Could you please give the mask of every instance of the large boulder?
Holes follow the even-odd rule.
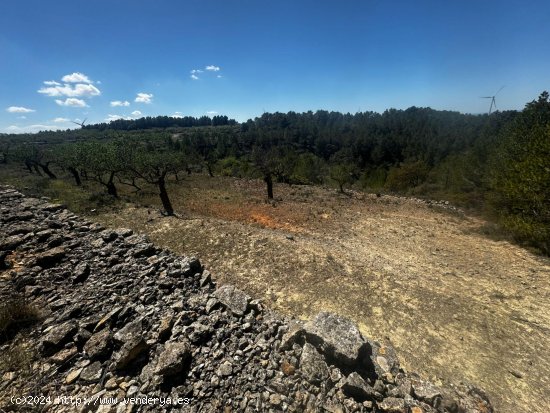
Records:
[[[227,308],[234,314],[238,316],[243,316],[247,312],[248,308],[251,298],[247,294],[231,285],[224,285],[219,288],[214,292],[214,296]]]
[[[338,365],[342,365],[350,367],[360,363],[367,353],[370,346],[360,333],[356,325],[348,319],[335,314],[326,312],[322,312],[304,326],[306,341],[311,343],[321,350],[327,356]]]

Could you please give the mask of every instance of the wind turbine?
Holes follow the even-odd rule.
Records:
[[[489,116],[491,113],[494,105],[495,110],[497,108],[495,99],[498,94],[505,86],[503,86],[492,96],[485,96],[480,98],[492,99],[491,100],[490,108],[489,111]]]
[[[86,117],[81,123],[74,121],[70,121],[73,123],[81,126],[81,128],[84,128],[84,125],[87,119]]]

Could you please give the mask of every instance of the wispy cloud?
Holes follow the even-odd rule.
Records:
[[[138,117],[142,115],[142,112],[138,110],[136,110],[132,112],[131,115],[135,117]]]
[[[88,107],[88,106],[84,100],[75,98],[68,98],[63,101],[64,100],[56,99],[55,101],[58,105],[62,106],[73,107]]]
[[[216,111],[207,111],[206,114],[211,115],[215,115],[219,113]]]
[[[85,83],[89,84],[93,83],[85,74],[78,72],[74,72],[74,73],[66,75],[62,77],[62,81],[68,83]]]
[[[9,106],[11,107],[6,108],[6,111],[10,113],[27,113],[36,112],[34,111],[36,110],[23,107],[13,106]]]
[[[181,118],[183,117],[183,113],[179,111],[176,111],[172,116],[172,117],[177,118]]]
[[[3,130],[7,133],[32,133],[41,131],[46,130],[58,130],[60,126],[56,125],[50,125],[36,124],[31,125],[21,126],[15,125],[11,125]]]
[[[46,81],[42,82],[46,85],[51,86],[59,86],[62,84],[56,81],[52,80],[50,81]]]
[[[130,106],[130,102],[126,101],[111,101],[110,104],[111,107],[125,107]]]
[[[218,66],[212,65],[208,65],[203,68],[205,69],[192,69],[190,72],[190,78],[194,80],[199,80],[199,78],[198,74],[205,73],[205,71],[208,72],[218,72],[222,69]],[[221,75],[217,75],[217,77],[221,77]]]
[[[56,117],[58,118],[54,118],[53,121],[55,123],[63,123],[71,121],[69,120],[71,119],[60,117]]]
[[[145,103],[147,104],[152,103],[153,94],[143,93],[138,93],[136,99],[135,97],[135,102],[141,103]]]

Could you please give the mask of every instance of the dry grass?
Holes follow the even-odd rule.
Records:
[[[544,401],[543,389],[548,388],[550,324],[548,301],[550,262],[510,243],[485,234],[486,221],[415,200],[349,191],[349,197],[320,187],[275,185],[275,203],[265,202],[265,185],[260,181],[192,176],[179,185],[173,182],[169,189],[178,217],[166,218],[157,213],[160,206],[153,192],[147,200],[150,210],[131,204],[123,212],[98,214],[95,218],[105,225],[130,228],[150,235],[153,241],[178,253],[198,256],[220,283],[230,283],[267,302],[273,309],[307,319],[318,311],[335,311],[356,321],[366,335],[379,340],[390,337],[400,355],[404,365],[429,377],[436,376],[446,380],[474,382],[486,389],[499,411],[519,413],[548,413],[550,405]],[[523,372],[522,380],[508,373],[511,369]]]
[[[0,339],[3,341],[11,337],[21,329],[34,323],[40,318],[40,314],[37,308],[26,301],[24,297],[17,295],[12,296],[0,304]]]

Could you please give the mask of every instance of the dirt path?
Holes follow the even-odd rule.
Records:
[[[122,213],[101,215],[93,218],[109,225],[126,226],[149,233],[154,241],[181,253],[196,254],[221,282],[233,283],[257,297],[262,297],[275,309],[304,318],[310,317],[320,310],[332,310],[354,319],[366,335],[378,339],[388,337],[396,347],[406,368],[420,372],[429,377],[453,382],[466,381],[476,383],[487,391],[498,412],[547,413],[550,409],[550,261],[504,241],[494,241],[480,234],[484,221],[437,210],[414,200],[364,195],[344,196],[320,188],[276,186],[282,200],[273,205],[263,202],[263,186],[254,182],[217,179],[206,183],[198,180],[175,197],[176,210],[189,211],[185,217],[164,219],[150,209],[130,207]],[[202,198],[196,198],[199,189]]]

